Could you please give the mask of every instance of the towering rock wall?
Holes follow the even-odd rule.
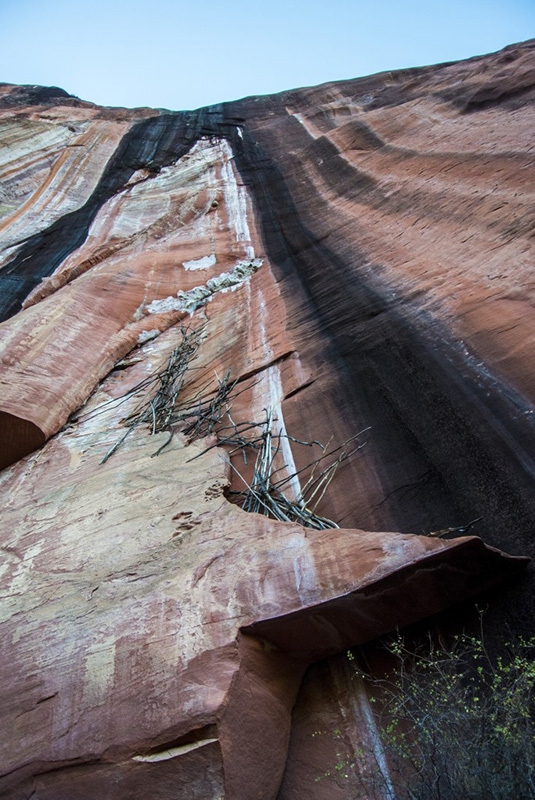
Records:
[[[535,43],[529,42],[468,62],[397,72],[178,113],[98,108],[52,88],[0,86],[0,204],[0,448],[2,592],[2,796],[10,798],[235,798],[334,798],[337,788],[317,780],[334,748],[311,736],[317,719],[343,718],[347,748],[374,732],[364,688],[349,679],[340,651],[441,611],[519,574],[533,549],[535,431],[533,417],[533,150]],[[275,464],[294,500],[306,483],[315,440],[335,448],[357,435],[354,455],[342,462],[316,510],[341,528],[318,530],[245,512],[229,502],[253,475],[240,443],[215,446],[225,435],[266,419],[280,448]],[[231,375],[231,411],[201,439],[182,430],[158,432],[155,407],[118,447],[128,418],[152,398],[167,363],[193,329],[199,345],[179,395],[182,408],[193,408]],[[490,595],[492,624],[530,629],[534,613],[530,571]],[[477,517],[477,537],[456,535]],[[450,539],[424,536],[450,527]]]

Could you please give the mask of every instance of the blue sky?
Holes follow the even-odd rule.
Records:
[[[272,0],[268,3],[239,0],[62,0],[0,0],[0,82],[57,85],[82,98],[104,105],[161,107],[182,110],[254,94],[263,94],[340,79],[358,77],[380,71],[460,59],[500,49],[507,44],[535,37],[535,0],[429,0],[306,0]]]

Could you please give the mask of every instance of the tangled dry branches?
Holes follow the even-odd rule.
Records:
[[[290,436],[276,425],[274,408],[267,408],[264,421],[235,422],[231,415],[231,394],[234,398],[237,380],[231,380],[229,370],[222,379],[217,378],[217,387],[208,391],[207,386],[185,400],[181,397],[187,374],[200,346],[204,327],[194,328],[181,327],[182,341],[172,352],[166,364],[126,393],[120,402],[133,397],[140,397],[136,409],[122,421],[127,430],[102,459],[102,464],[113,455],[132,431],[140,425],[146,425],[152,435],[168,431],[169,437],[153,455],[158,455],[170,442],[176,430],[180,430],[190,442],[214,433],[217,440],[202,453],[214,447],[224,447],[227,452],[227,462],[243,483],[245,490],[232,493],[244,510],[265,515],[281,521],[295,522],[307,527],[317,529],[338,528],[337,523],[315,513],[334,476],[339,465],[363,447],[358,441],[364,430],[332,450],[316,441],[300,441]],[[282,456],[283,445],[291,443],[303,446],[320,448],[320,454],[301,469],[291,473]],[[244,478],[230,459],[236,452],[240,452],[246,464],[249,455],[254,454],[254,470],[251,480]],[[300,480],[303,473],[307,476],[305,482],[301,487]]]
[[[281,521],[296,522],[305,527],[317,529],[338,528],[337,523],[317,514],[316,510],[333,478],[339,465],[360,449],[364,443],[354,445],[360,433],[345,442],[342,446],[330,451],[318,442],[304,442],[293,438],[282,432],[274,432],[274,411],[270,407],[266,412],[266,421],[254,427],[261,429],[259,436],[239,444],[240,449],[245,451],[252,448],[257,450],[252,480],[247,481],[230,461],[228,462],[244,484],[244,491],[236,493],[241,501],[241,506],[244,510],[265,515]],[[287,465],[276,468],[276,460],[281,450],[283,438],[298,444],[310,447],[316,445],[321,448],[321,454],[301,470],[276,478],[282,471],[288,473]],[[303,486],[299,486],[296,496],[291,496],[287,489],[304,472],[308,473],[308,478]],[[219,441],[220,444],[230,443],[228,439]],[[231,441],[237,441],[235,436]]]

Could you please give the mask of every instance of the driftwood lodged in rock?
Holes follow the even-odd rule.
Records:
[[[391,73],[186,112],[100,108],[56,90],[0,85],[0,124],[4,146],[0,164],[0,447],[1,524],[0,795],[11,800],[88,800],[96,797],[171,800],[339,800],[340,788],[321,781],[311,760],[310,721],[337,708],[353,747],[371,724],[363,688],[346,680],[335,700],[320,697],[319,670],[336,672],[336,654],[487,592],[511,627],[530,629],[534,615],[531,576],[494,588],[523,571],[533,549],[535,429],[534,420],[533,154],[535,43],[528,42],[470,61]],[[193,351],[185,356],[184,331],[194,331]]]

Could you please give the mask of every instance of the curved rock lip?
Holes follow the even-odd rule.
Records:
[[[0,468],[4,499],[1,518],[0,795],[4,798],[170,800],[317,800],[335,795],[313,779],[343,760],[336,737],[323,762],[314,761],[316,718],[345,729],[349,763],[372,731],[373,715],[342,657],[307,670],[311,663],[409,625],[487,591],[490,629],[499,636],[505,621],[516,635],[531,636],[535,611],[532,569],[512,592],[491,589],[519,575],[529,562],[484,544],[534,556],[535,454],[535,286],[532,279],[534,41],[466,62],[391,73],[184,112],[98,108],[54,88],[0,86],[0,118],[5,146],[0,161],[0,285]],[[226,376],[237,384],[230,418],[197,442],[182,434],[140,423],[125,440],[129,422],[155,395],[187,328],[200,326],[202,342],[179,401],[192,408]],[[223,434],[224,454],[214,447],[219,430],[248,433],[268,414],[277,427],[268,435],[280,445],[271,471],[295,500],[313,486],[310,507],[344,527],[319,531],[245,512],[233,504],[250,484],[255,464]],[[340,468],[333,483],[305,448],[322,442]],[[447,620],[461,629],[466,605]],[[341,787],[345,797],[361,795],[361,787]],[[439,538],[475,530],[483,537]],[[355,458],[339,456],[353,442]]]
[[[364,580],[361,586],[339,597],[286,614],[256,622],[241,629],[243,633],[264,639],[292,655],[315,661],[358,645],[442,611],[482,592],[503,581],[516,575],[528,566],[531,558],[511,556],[485,544],[479,537],[463,537],[447,541],[448,547],[443,550],[426,552],[413,561],[376,580]]]

